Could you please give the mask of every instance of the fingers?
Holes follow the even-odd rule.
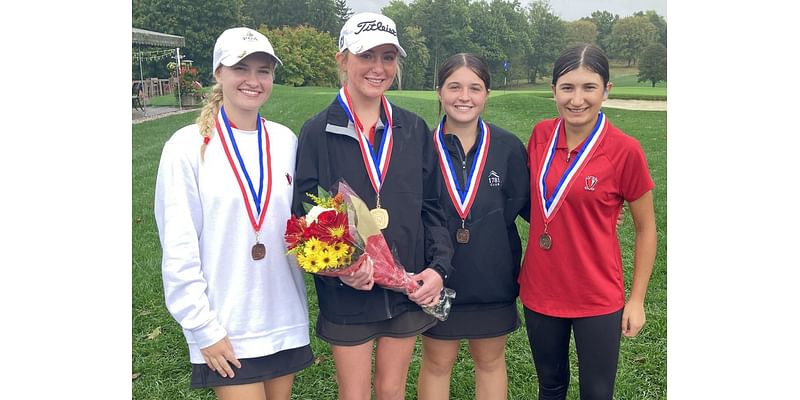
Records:
[[[236,357],[229,339],[226,337],[218,342],[208,347],[201,350],[203,356],[206,361],[207,366],[213,371],[218,373],[223,377],[228,377],[233,378],[235,375],[234,371],[231,365],[241,368],[241,363]]]

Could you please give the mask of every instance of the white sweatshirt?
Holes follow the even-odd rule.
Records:
[[[266,125],[271,149],[272,191],[258,240],[266,246],[266,257],[255,262],[250,255],[256,239],[239,185],[224,151],[218,132],[214,132],[206,148],[203,162],[200,158],[200,149],[203,139],[196,124],[177,130],[164,146],[157,176],[155,195],[155,215],[163,251],[162,274],[167,308],[183,329],[189,347],[190,361],[197,364],[205,363],[200,350],[228,336],[238,358],[254,358],[309,344],[309,332],[306,291],[302,272],[287,255],[284,234],[291,207],[297,138],[289,128],[267,120]],[[256,131],[233,130],[237,145],[256,192],[259,185],[258,144]],[[267,194],[267,157],[264,153],[263,197]],[[254,217],[258,220],[258,215],[251,195],[250,202]],[[247,181],[242,177],[245,193],[250,194]],[[232,160],[238,165],[236,155],[231,151]]]

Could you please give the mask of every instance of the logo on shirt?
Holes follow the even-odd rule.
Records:
[[[584,189],[587,191],[595,191],[595,188],[598,181],[598,178],[595,176],[586,176],[585,179],[585,184]]]
[[[496,187],[500,186],[500,179],[499,174],[493,170],[489,173],[488,177],[488,181],[490,187]]]

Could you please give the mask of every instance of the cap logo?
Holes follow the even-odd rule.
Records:
[[[246,41],[252,41],[254,42],[258,40],[252,32],[248,31],[243,35],[242,39]]]
[[[353,33],[357,35],[362,32],[376,31],[383,31],[392,34],[393,36],[397,36],[395,29],[394,29],[387,25],[385,25],[381,22],[374,20],[369,21],[363,21],[358,23],[357,27],[361,29]]]

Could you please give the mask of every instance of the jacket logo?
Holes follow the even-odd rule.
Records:
[[[493,187],[497,187],[500,186],[500,179],[499,174],[498,174],[493,170],[489,173],[488,180],[489,186]]]
[[[586,176],[585,179],[585,184],[584,189],[587,191],[595,191],[595,188],[598,181],[598,178],[595,176]]]

